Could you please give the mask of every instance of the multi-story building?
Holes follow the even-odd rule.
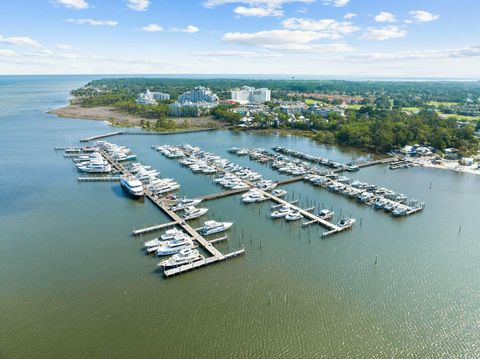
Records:
[[[217,105],[215,103],[205,102],[190,102],[192,101],[178,102],[179,101],[169,105],[169,115],[177,117],[197,117],[207,115],[209,114],[211,109]]]
[[[178,101],[182,103],[185,102],[191,102],[195,103],[198,102],[213,103],[217,103],[219,100],[218,96],[212,92],[209,88],[199,86],[195,88],[184,93],[178,97]]]
[[[269,89],[265,88],[256,89],[252,87],[244,86],[239,90],[231,90],[231,99],[236,102],[240,104],[260,104],[271,100],[271,92]]]
[[[168,100],[170,99],[170,95],[165,93],[157,92],[151,92],[148,88],[145,93],[142,93],[138,94],[136,101],[138,104],[149,105],[153,105],[157,104],[157,100],[161,101]]]

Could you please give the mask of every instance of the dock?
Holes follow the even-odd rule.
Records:
[[[244,249],[239,250],[225,255],[218,250],[211,242],[199,234],[196,230],[186,223],[183,219],[170,209],[169,203],[163,199],[156,196],[144,186],[144,190],[145,196],[152,202],[173,221],[168,224],[173,222],[177,225],[202,247],[202,248],[211,255],[204,260],[194,262],[168,270],[164,271],[165,276],[168,277],[172,275],[180,274],[210,264],[231,258],[244,253]],[[101,155],[117,170],[124,175],[129,176],[133,175],[120,163],[111,158],[109,154],[102,150],[100,150]]]
[[[304,175],[300,176],[299,176],[287,178],[282,180],[276,181],[277,185],[284,185],[296,182],[302,181],[306,178],[305,177]]]
[[[115,131],[117,132],[112,132],[104,134],[98,135],[93,136],[81,139],[80,138],[80,142],[88,142],[100,139],[114,136],[124,134],[124,132],[122,131]]]
[[[178,224],[179,223],[175,221],[167,223],[161,224],[160,224],[144,228],[135,230],[132,233],[133,236],[138,236],[149,233],[157,231],[170,227],[174,226]]]
[[[106,177],[96,176],[93,176],[89,177],[78,177],[78,182],[118,182],[122,179],[121,178],[120,176],[112,176]]]
[[[225,197],[242,193],[246,192],[250,190],[250,188],[245,188],[243,189],[238,189],[225,191],[202,196],[196,198],[203,200],[201,201],[207,201]]]
[[[244,180],[242,181],[250,187],[245,189],[235,191],[245,192],[252,189],[255,189],[261,193],[267,198],[280,205],[287,205],[294,210],[298,211],[300,213],[305,217],[310,220],[307,224],[318,224],[329,230],[325,233],[330,233],[332,234],[341,232],[344,228],[336,225],[322,218],[283,199],[273,195],[269,192],[256,188],[255,184],[248,181]],[[227,191],[211,195],[211,199],[218,198],[225,195],[225,193],[234,194],[238,192],[231,193],[233,191]],[[292,180],[291,178],[284,180],[288,183],[295,181],[299,181],[304,179],[304,176],[298,176]],[[220,173],[225,173],[224,169],[214,164],[210,163],[211,166],[215,168]],[[192,156],[191,152],[184,150],[182,151],[188,156]]]
[[[225,255],[222,259],[217,259],[214,257],[205,258],[204,260],[200,260],[177,267],[165,270],[164,274],[167,278],[171,276],[177,275],[183,273],[214,263],[216,263],[222,260],[226,260],[238,256],[243,255],[245,252],[244,248],[230,253]]]

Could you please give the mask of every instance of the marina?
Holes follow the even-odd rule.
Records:
[[[320,186],[329,190],[335,193],[339,193],[349,198],[355,199],[361,203],[371,206],[376,209],[382,209],[386,212],[390,212],[395,217],[408,216],[422,211],[425,206],[425,202],[420,202],[414,199],[408,200],[406,195],[397,193],[392,190],[345,177],[337,175],[344,170],[345,166],[333,165],[334,170],[322,170],[297,160],[290,160],[282,155],[272,155],[263,149],[241,149],[253,160],[258,161],[259,158],[268,158],[271,168],[279,172],[287,173],[295,176],[277,182],[278,185],[287,184],[302,181],[307,181],[315,186]],[[398,159],[388,158],[386,159],[371,161],[364,161],[363,164],[358,164],[358,168],[387,164]],[[293,151],[275,147],[277,151],[295,155],[295,157],[310,158],[310,156],[297,151]],[[326,163],[332,162],[321,158],[315,161],[322,161]]]
[[[204,153],[198,148],[187,145],[177,147],[176,146],[163,146],[151,146],[155,150],[161,152],[168,157],[175,158],[184,158],[181,163],[190,167],[193,172],[202,172],[206,174],[216,173],[220,173],[231,182],[233,187],[232,191],[227,191],[212,195],[213,198],[218,198],[233,194],[249,191],[256,191],[267,199],[281,205],[288,205],[292,211],[300,214],[299,219],[305,217],[310,220],[305,222],[304,225],[318,224],[329,230],[321,235],[324,237],[338,233],[351,227],[342,227],[328,221],[279,197],[272,194],[268,191],[275,188],[277,184],[263,179],[256,184],[244,178],[255,178],[257,181],[261,179],[257,173],[246,170],[234,163],[229,162],[216,155],[209,153]],[[176,156],[172,157],[170,153],[179,153]],[[240,181],[238,176],[242,176]],[[265,182],[265,186],[261,185]],[[199,168],[198,163],[201,163]]]

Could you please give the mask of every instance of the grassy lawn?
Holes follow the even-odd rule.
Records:
[[[457,120],[464,121],[479,121],[480,119],[480,117],[467,116],[455,114],[440,114],[449,118],[453,118]]]
[[[315,104],[321,104],[324,102],[317,100],[309,99],[305,99],[305,103],[308,105]]]
[[[347,104],[347,109],[357,110],[361,108],[364,105],[356,104],[349,104],[348,106]]]
[[[457,103],[455,102],[445,102],[435,101],[431,101],[427,103],[428,105],[438,107],[451,107],[457,105]]]
[[[416,113],[420,112],[421,109],[418,107],[402,107],[402,111],[413,112],[411,113]]]

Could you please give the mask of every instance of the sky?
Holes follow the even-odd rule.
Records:
[[[480,1],[474,0],[121,0],[0,0],[0,74],[261,74],[334,76],[480,78],[480,28],[477,24],[480,11]]]

